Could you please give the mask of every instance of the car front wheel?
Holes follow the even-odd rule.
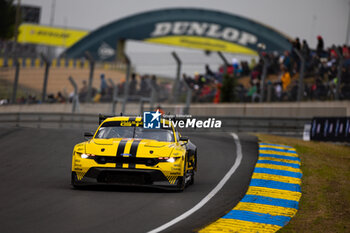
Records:
[[[75,172],[72,172],[71,177],[71,184],[74,188],[78,188],[79,186],[79,182],[77,178],[77,176]]]

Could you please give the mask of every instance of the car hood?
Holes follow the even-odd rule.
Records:
[[[130,154],[133,150],[137,157],[166,157],[170,156],[174,150],[177,151],[176,154],[180,154],[178,152],[183,150],[179,143],[171,142],[162,142],[154,140],[149,139],[120,138],[116,139],[93,139],[86,143],[86,153],[98,155],[103,156],[115,156],[119,153]]]

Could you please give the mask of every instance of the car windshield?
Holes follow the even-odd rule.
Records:
[[[117,124],[113,124],[112,122],[105,122],[99,129],[95,137],[99,139],[122,138],[131,138],[150,139],[160,141],[170,142],[174,142],[174,136],[172,128],[149,129],[145,129],[141,126],[121,126]]]

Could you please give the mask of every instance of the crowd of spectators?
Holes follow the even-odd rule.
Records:
[[[236,95],[236,100],[240,102],[258,101],[261,96],[260,84],[263,71],[264,61],[267,60],[267,75],[268,77],[264,86],[265,101],[293,101],[297,100],[299,72],[301,67],[301,60],[299,56],[300,54],[305,61],[304,78],[304,90],[302,91],[303,99],[331,100],[335,99],[337,89],[339,60],[341,55],[344,61],[341,70],[339,97],[341,99],[350,99],[350,47],[346,45],[336,47],[335,45],[325,50],[323,38],[320,36],[317,37],[317,46],[315,50],[310,49],[306,40],[302,41],[298,38],[291,42],[293,48],[289,51],[285,51],[281,54],[274,52],[270,53],[262,52],[258,63],[253,58],[249,65],[246,61],[239,62],[235,59],[227,66],[221,66],[215,73],[206,65],[204,74],[195,73],[192,77],[185,74],[182,76],[186,82],[193,90],[193,100],[200,102],[220,102],[220,89],[223,82],[223,78],[226,73],[231,77],[238,80],[234,91]],[[243,83],[240,78],[249,76],[249,83]],[[264,59],[260,59],[262,55]]]
[[[139,101],[143,97],[150,97],[153,90],[156,94],[157,101],[164,101],[170,98],[172,85],[168,82],[163,83],[158,81],[156,75],[144,75],[140,76],[134,73],[130,77],[128,92],[128,101]],[[91,102],[109,102],[113,101],[114,89],[113,83],[107,82],[105,74],[100,74],[100,83],[99,88],[92,87],[91,92]],[[47,94],[45,101],[47,103],[63,103],[72,102],[74,97],[74,91],[68,94],[65,90],[64,92],[58,92],[55,94]],[[22,96],[16,100],[16,103],[21,104],[31,104],[42,103],[41,99],[38,99],[36,94],[30,94],[28,90],[28,94]],[[87,101],[88,93],[88,84],[86,80],[83,80],[78,91],[78,96],[79,102],[83,103]],[[116,97],[124,97],[124,94],[127,80],[123,79],[116,86]],[[10,103],[10,99],[0,99],[0,105],[4,105]]]
[[[153,89],[156,93],[157,91],[158,100],[165,100],[168,96],[169,91],[170,87],[165,85],[161,83],[159,84],[155,75],[144,75],[140,76],[134,73],[133,73],[129,82],[128,87],[128,101],[139,101],[143,97],[149,97]],[[113,98],[114,90],[114,86],[110,83],[107,82],[104,74],[101,74],[100,79],[100,89],[92,88],[91,96],[94,102],[111,102]],[[124,78],[121,82],[116,85],[116,97],[123,97],[125,93],[126,85],[126,81]],[[88,86],[86,81],[83,81],[81,89],[79,91],[79,98],[80,102],[85,102],[88,92]]]
[[[192,76],[183,73],[183,80],[192,91],[192,102],[212,102],[217,103],[221,102],[221,93],[224,77],[226,76],[235,80],[233,91],[235,95],[235,101],[242,102],[250,102],[259,101],[263,90],[264,92],[264,101],[297,101],[299,72],[302,65],[300,54],[305,61],[304,80],[302,95],[303,100],[334,100],[338,95],[340,99],[350,99],[350,47],[346,45],[336,47],[335,46],[325,49],[323,38],[318,35],[316,49],[310,49],[306,40],[300,41],[299,37],[291,42],[293,48],[289,51],[285,51],[281,54],[277,52],[261,52],[259,60],[252,59],[249,63],[246,61],[239,61],[234,58],[231,64],[220,66],[218,70],[213,71],[207,64],[205,67],[205,73],[201,74],[197,72]],[[138,101],[143,97],[150,97],[152,90],[157,93],[157,101],[163,101],[171,99],[172,87],[169,83],[158,83],[156,75],[138,75],[133,73],[129,82],[129,86],[128,91],[129,101]],[[114,87],[111,82],[107,82],[105,75],[101,73],[100,78],[100,88],[92,88],[91,93],[91,97],[94,102],[108,102],[112,101],[114,92]],[[59,103],[72,102],[75,93],[68,94],[59,92],[56,94],[51,94],[47,96],[46,102],[53,103]],[[78,93],[80,102],[84,102],[87,100],[88,88],[87,81],[83,81]],[[41,103],[34,94],[27,97],[18,99],[17,103]],[[117,96],[124,96],[126,83],[124,79],[116,85]],[[264,67],[264,62],[267,62],[267,78],[265,81],[264,90],[261,89],[261,80]],[[340,57],[344,58],[341,70],[339,93],[337,88],[339,79],[339,67]],[[181,82],[180,89],[184,95],[186,90],[183,82]],[[4,100],[0,104],[5,104],[10,101]]]

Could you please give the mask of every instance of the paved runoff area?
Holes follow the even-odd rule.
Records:
[[[259,156],[247,193],[243,198],[234,208],[221,218],[200,231],[200,233],[215,232],[275,232],[287,224],[296,213],[298,208],[298,204],[301,197],[301,181],[302,173],[300,167],[300,160],[294,148],[288,146],[264,143],[260,143],[259,148]]]

